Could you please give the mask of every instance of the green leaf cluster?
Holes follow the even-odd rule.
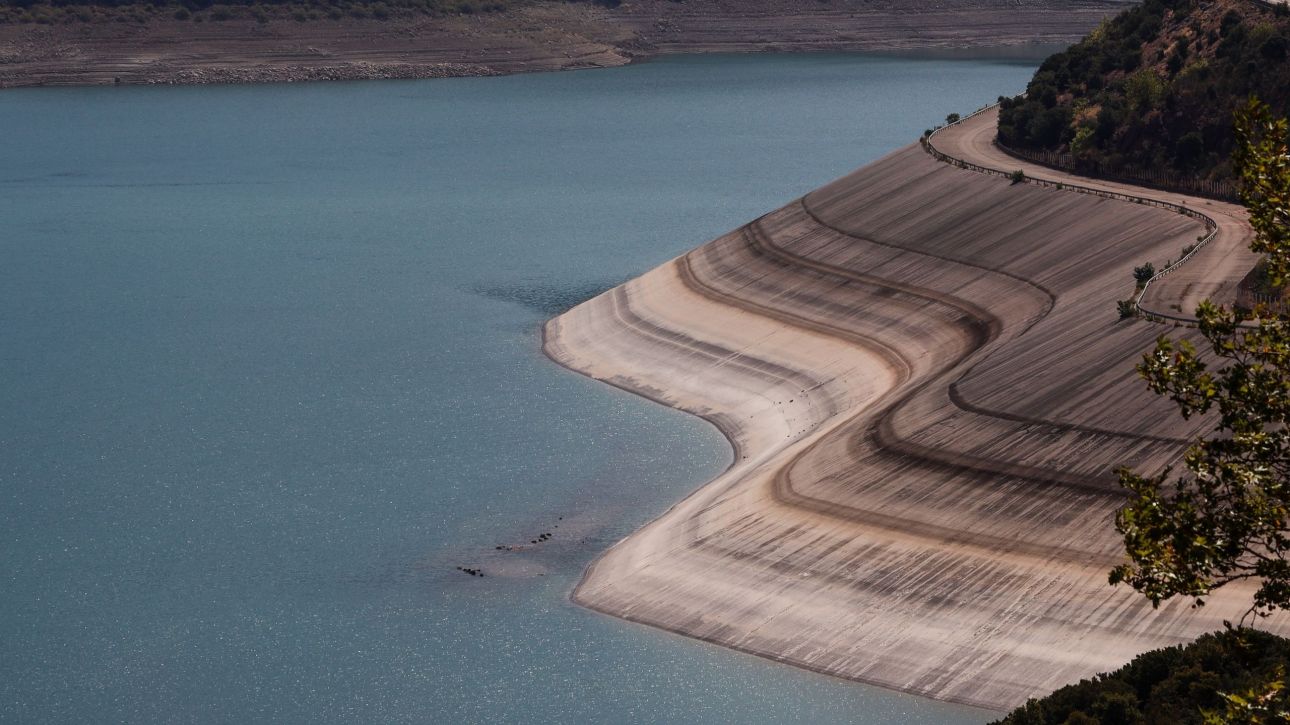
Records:
[[[1290,314],[1280,310],[1258,309],[1254,325],[1245,311],[1224,309],[1206,300],[1197,310],[1199,332],[1208,347],[1203,353],[1188,340],[1161,339],[1138,367],[1152,391],[1173,401],[1184,419],[1202,415],[1213,421],[1212,433],[1197,440],[1184,454],[1182,476],[1169,469],[1150,476],[1126,469],[1119,470],[1120,483],[1131,493],[1130,502],[1117,514],[1116,527],[1123,537],[1129,561],[1110,572],[1110,583],[1128,583],[1156,604],[1175,596],[1190,597],[1198,607],[1215,588],[1242,579],[1257,583],[1249,614],[1261,615],[1290,607],[1290,434]],[[1284,286],[1290,273],[1290,138],[1285,119],[1276,119],[1268,105],[1252,100],[1236,114],[1238,149],[1234,155],[1242,180],[1242,196],[1257,235],[1251,248],[1265,254],[1264,272],[1274,286]]]
[[[1004,145],[1022,149],[1070,153],[1077,168],[1091,174],[1163,172],[1185,177],[1229,179],[1234,175],[1228,160],[1233,145],[1232,111],[1253,94],[1262,98],[1283,116],[1290,112],[1290,8],[1274,9],[1238,0],[1149,0],[1110,19],[1082,41],[1047,59],[1032,78],[1024,95],[1002,100],[998,136]]]
[[[1190,645],[1170,647],[1145,653],[1117,671],[1097,676],[1063,688],[1042,699],[1032,700],[998,722],[1008,725],[1057,725],[1087,723],[1158,723],[1164,725],[1214,723],[1286,723],[1290,702],[1284,687],[1286,667],[1290,665],[1290,640],[1249,629],[1235,629],[1204,635]]]

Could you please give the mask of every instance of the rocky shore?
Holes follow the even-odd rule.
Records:
[[[485,66],[446,63],[425,65],[357,62],[333,66],[282,66],[264,65],[241,67],[223,67],[176,70],[168,73],[160,70],[143,81],[150,85],[195,85],[218,84],[274,83],[391,79],[410,79],[500,75],[501,73]]]
[[[756,0],[677,3],[670,0],[636,0],[611,9],[592,3],[537,3],[506,12],[441,17],[407,14],[382,20],[350,17],[300,22],[289,17],[236,17],[221,21],[180,20],[159,11],[138,22],[75,22],[64,24],[0,24],[0,88],[47,85],[237,83],[471,76],[614,66],[666,54],[726,52],[849,52],[1069,43],[1127,4],[1121,0],[1020,0],[952,0],[901,4],[847,0]]]

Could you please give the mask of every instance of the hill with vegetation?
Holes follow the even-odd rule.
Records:
[[[1290,665],[1290,640],[1250,629],[1235,629],[1202,636],[1192,644],[1151,651],[1137,657],[1121,669],[1060,689],[1041,700],[1032,700],[998,722],[1004,725],[1081,725],[1085,723],[1155,723],[1258,722],[1257,716],[1266,716],[1266,722],[1284,722],[1275,715],[1290,711],[1290,695],[1283,687],[1285,669]]]
[[[1137,175],[1148,169],[1208,180],[1231,179],[1232,111],[1253,94],[1261,98],[1281,117],[1290,112],[1290,9],[1285,4],[1269,6],[1250,0],[1149,0],[1106,21],[1079,43],[1045,61],[1030,82],[1024,95],[1001,101],[998,138],[1007,148],[1063,154],[1066,164],[1086,173]]]

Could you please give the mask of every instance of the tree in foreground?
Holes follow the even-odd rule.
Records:
[[[1173,400],[1182,416],[1214,415],[1214,429],[1185,452],[1183,476],[1170,469],[1150,477],[1125,469],[1119,470],[1120,483],[1131,492],[1130,502],[1117,514],[1117,529],[1123,536],[1130,562],[1113,569],[1109,581],[1128,583],[1156,604],[1176,596],[1191,597],[1199,607],[1213,590],[1234,581],[1250,579],[1259,583],[1247,617],[1290,607],[1290,530],[1290,342],[1290,313],[1265,307],[1254,311],[1230,310],[1205,301],[1197,310],[1200,332],[1210,349],[1203,354],[1187,340],[1160,339],[1138,368],[1152,390]],[[1241,180],[1241,196],[1257,236],[1250,248],[1265,255],[1267,271],[1273,286],[1284,287],[1290,277],[1290,139],[1286,119],[1275,119],[1268,106],[1253,99],[1236,113],[1236,149],[1232,158]]]
[[[1183,476],[1169,470],[1151,477],[1121,469],[1120,480],[1133,496],[1116,518],[1131,562],[1112,570],[1111,583],[1127,582],[1156,604],[1176,596],[1191,597],[1198,606],[1216,587],[1247,578],[1260,583],[1247,616],[1290,608],[1290,531],[1290,326],[1290,314],[1282,310],[1230,311],[1207,302],[1198,308],[1199,330],[1210,348],[1203,354],[1186,340],[1161,339],[1139,368],[1152,390],[1173,400],[1184,417],[1213,414],[1214,430],[1185,453]],[[1202,636],[1193,644],[1147,652],[1119,670],[1067,686],[1040,700],[1032,700],[1000,721],[1009,725],[1078,725],[1082,723],[1215,723],[1290,724],[1290,696],[1285,683],[1290,661],[1290,641],[1246,627]],[[1284,288],[1290,273],[1290,161],[1286,120],[1274,120],[1268,106],[1252,101],[1237,114],[1237,150],[1233,160],[1242,177],[1242,196],[1257,236],[1251,247],[1264,255],[1272,284]]]

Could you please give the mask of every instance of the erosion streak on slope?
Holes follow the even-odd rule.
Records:
[[[735,445],[735,460],[726,472],[605,553],[586,573],[573,598],[593,609],[811,669],[952,701],[1002,708],[1125,661],[1151,647],[1184,641],[1240,613],[1248,590],[1221,591],[1202,612],[1174,602],[1154,611],[1132,592],[1108,588],[1105,573],[1121,554],[1110,520],[1122,499],[1108,472],[1119,464],[1155,470],[1174,458],[1205,422],[1183,423],[1137,379],[1132,366],[1161,329],[1144,321],[1118,322],[1113,308],[1135,263],[1170,256],[1203,229],[1197,221],[1160,209],[1006,181],[940,164],[912,145],[549,321],[544,346],[550,357],[575,370],[714,421]],[[970,144],[971,123],[936,136],[938,142]],[[1170,288],[1184,300],[1208,280]]]
[[[1159,307],[1171,307],[1176,313],[1189,314],[1203,298],[1225,300],[1234,297],[1236,286],[1258,258],[1248,249],[1253,235],[1245,209],[1236,204],[1105,180],[1083,177],[1025,160],[1007,153],[994,142],[998,111],[996,107],[966,121],[952,133],[936,135],[936,148],[952,157],[968,159],[977,164],[1002,171],[1021,170],[1030,178],[1069,183],[1176,204],[1200,211],[1218,223],[1216,237],[1187,264],[1176,272],[1155,282],[1143,302]]]

